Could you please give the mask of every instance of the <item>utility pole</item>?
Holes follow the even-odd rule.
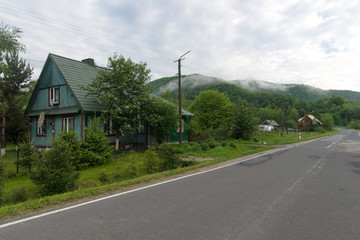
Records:
[[[190,50],[184,54],[183,55],[179,57],[179,59],[174,61],[174,62],[178,62],[178,75],[179,93],[179,138],[179,144],[181,144],[183,139],[182,132],[182,112],[181,95],[181,61],[185,59],[186,58],[182,58],[189,53],[190,53]]]

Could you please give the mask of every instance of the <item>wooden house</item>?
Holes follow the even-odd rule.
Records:
[[[322,122],[315,117],[315,116],[308,114],[306,114],[306,115],[298,120],[297,125],[298,129],[301,131],[314,131],[317,125],[322,125]]]
[[[53,54],[49,54],[24,114],[30,118],[30,140],[39,147],[51,147],[51,139],[55,139],[59,137],[59,133],[66,132],[73,130],[78,137],[82,140],[86,138],[84,128],[89,125],[95,114],[99,115],[104,108],[96,101],[94,96],[87,96],[87,91],[80,87],[89,85],[102,68],[95,65],[94,60],[89,58],[79,61]],[[120,137],[120,144],[124,147],[131,145],[149,145],[156,142],[155,132],[147,122],[143,121],[135,134],[126,134]],[[185,142],[187,139],[187,127],[190,122],[190,117],[195,115],[183,109],[184,131],[171,130],[174,134],[170,137],[169,141],[176,141],[179,137],[181,131]],[[116,140],[116,136],[112,130],[111,120],[107,123],[100,119],[100,126],[103,130],[108,133],[109,144],[114,144]]]

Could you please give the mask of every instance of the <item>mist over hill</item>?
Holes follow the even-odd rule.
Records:
[[[274,93],[282,95],[291,96],[302,101],[308,102],[318,100],[324,98],[329,98],[333,96],[341,96],[350,100],[360,100],[360,92],[357,92],[349,90],[324,90],[310,86],[301,84],[278,84],[264,81],[254,80],[234,80],[228,81],[223,79],[195,74],[190,75],[182,75],[182,91],[188,99],[193,99],[201,91],[212,89],[217,89],[221,92],[225,89],[230,98],[235,98],[239,97],[246,99],[250,93]],[[148,86],[153,89],[154,94],[159,95],[168,91],[174,93],[178,91],[178,79],[177,75],[172,77],[167,77],[158,79],[148,83]]]

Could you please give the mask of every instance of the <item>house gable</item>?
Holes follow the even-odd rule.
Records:
[[[33,93],[31,97],[24,115],[31,116],[38,116],[40,112],[44,112],[48,115],[49,114],[61,114],[59,109],[75,109],[76,107],[77,112],[80,108],[79,103],[75,97],[72,91],[63,77],[61,73],[55,64],[50,57],[48,57]],[[54,87],[58,88],[59,104],[50,104],[50,89]]]

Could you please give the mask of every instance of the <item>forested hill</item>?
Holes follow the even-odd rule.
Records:
[[[252,99],[261,93],[274,93],[289,96],[291,96],[300,100],[308,102],[318,100],[324,98],[329,98],[333,96],[341,96],[350,100],[360,100],[360,92],[358,92],[347,90],[324,90],[307,85],[293,84],[277,84],[263,81],[253,80],[238,80],[228,81],[218,78],[205,76],[197,74],[191,74],[193,75],[182,76],[182,91],[186,99],[193,99],[202,91],[212,89],[216,89],[227,94],[231,100],[241,97],[243,99],[248,100]],[[168,91],[174,95],[178,90],[178,77],[174,76],[174,77],[161,78],[153,81],[147,85],[154,90],[154,94],[159,95]]]

